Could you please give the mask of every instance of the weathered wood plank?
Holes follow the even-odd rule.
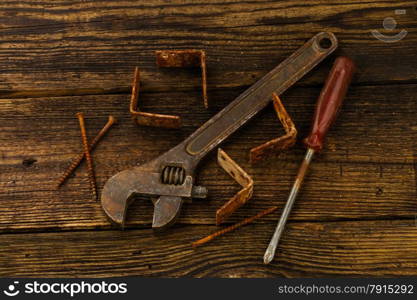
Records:
[[[93,136],[104,124],[109,114],[115,115],[120,122],[101,143],[94,154],[98,184],[100,189],[107,179],[116,172],[147,161],[180,142],[214,113],[239,94],[239,90],[225,89],[213,93],[214,107],[210,112],[204,109],[199,93],[155,93],[143,95],[144,109],[161,113],[180,114],[184,119],[185,126],[179,130],[170,130],[136,127],[130,119],[128,112],[128,95],[118,95],[2,100],[0,104],[1,131],[0,136],[0,231],[91,228],[109,226],[99,204],[91,202],[85,169],[81,168],[71,180],[59,191],[54,190],[55,182],[73,156],[81,150],[78,123],[74,115],[77,111],[85,111],[88,133]],[[327,148],[322,154],[316,157],[307,180],[291,217],[294,220],[334,220],[342,218],[380,218],[413,217],[416,211],[415,166],[415,140],[417,127],[415,85],[356,87],[351,89],[339,119],[329,134]],[[255,180],[254,197],[231,220],[274,204],[283,205],[304,152],[301,145],[275,159],[253,166],[248,165],[247,154],[249,149],[282,133],[282,129],[270,107],[227,142],[223,147]],[[211,154],[202,164],[197,181],[208,187],[210,194],[208,201],[196,200],[193,204],[185,205],[180,223],[214,224],[214,212],[240,188],[216,164],[215,155]],[[283,96],[283,101],[300,132],[300,137],[306,136],[319,88],[294,88]],[[133,204],[129,214],[129,226],[150,225],[152,212],[151,203],[138,201]]]
[[[145,89],[154,91],[195,88],[200,85],[198,72],[171,70],[156,70],[153,51],[159,49],[198,48],[207,50],[209,89],[250,85],[290,54],[317,32],[331,30],[340,38],[340,53],[350,55],[357,61],[361,73],[355,81],[362,83],[416,81],[417,62],[415,58],[415,46],[417,41],[416,10],[417,1],[379,1],[365,2],[357,0],[347,2],[314,0],[310,1],[293,0],[277,1],[234,1],[212,0],[201,3],[180,0],[145,3],[141,1],[27,1],[9,0],[0,2],[0,29],[2,36],[0,51],[0,96],[4,98],[44,94],[58,95],[100,93],[127,90],[134,66],[140,65]],[[371,35],[371,29],[377,29],[387,35],[393,35],[403,30],[409,31],[407,37],[396,43],[383,43]],[[301,84],[319,84],[323,81],[330,59],[319,70],[303,80]],[[383,29],[382,22],[386,17],[395,17],[399,26],[393,31]],[[407,14],[395,15],[395,9],[405,9]]]
[[[0,234],[0,276],[47,277],[100,277],[137,275],[142,276],[174,277],[181,276],[204,277],[262,277],[283,276],[287,277],[386,276],[417,276],[417,229],[414,220],[396,221],[378,221],[311,223],[289,223],[284,234],[275,260],[269,265],[263,265],[263,254],[275,224],[253,224],[215,240],[210,243],[196,249],[191,248],[191,242],[214,231],[216,226],[177,226],[168,233],[161,236],[154,236],[150,230],[102,231],[26,234]]]

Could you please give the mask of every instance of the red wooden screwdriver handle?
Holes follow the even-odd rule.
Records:
[[[335,119],[340,108],[347,91],[353,75],[355,68],[354,62],[349,58],[345,57],[338,57],[335,61],[333,66],[327,78],[318,100],[313,120],[311,132],[309,136],[304,141],[307,147],[317,151],[322,149],[325,136],[331,125]]]

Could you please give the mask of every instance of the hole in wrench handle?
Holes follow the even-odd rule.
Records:
[[[327,32],[321,32],[316,35],[284,61],[253,85],[217,114],[208,121],[187,139],[186,150],[189,154],[194,156],[198,160],[219,144],[244,124],[269,103],[271,94],[274,93],[280,95],[311,70],[319,63],[336,49],[338,44],[337,39],[333,33]],[[326,48],[321,45],[324,39],[327,44]]]

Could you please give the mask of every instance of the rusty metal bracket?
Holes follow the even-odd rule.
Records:
[[[233,178],[240,184],[243,188],[219,209],[216,212],[216,224],[219,225],[220,224],[235,211],[244,204],[252,197],[253,191],[253,181],[251,177],[234,161],[221,149],[219,147],[217,157],[219,165]]]
[[[279,119],[285,130],[286,134],[280,137],[271,140],[265,143],[250,150],[250,163],[255,163],[266,158],[268,156],[279,151],[291,148],[295,144],[297,135],[297,131],[295,126],[293,122],[282,103],[279,97],[276,93],[272,94],[273,105]]]
[[[130,113],[134,121],[139,125],[156,127],[171,128],[177,128],[181,127],[182,122],[180,116],[158,114],[152,113],[143,112],[139,111],[138,107],[138,103],[140,84],[140,72],[138,67],[136,67],[134,73],[134,77],[132,85],[132,90],[130,104]]]
[[[201,67],[202,87],[202,94],[205,108],[208,108],[207,86],[206,65],[206,56],[205,51],[201,50],[190,49],[186,50],[159,50],[155,52],[156,56],[156,62],[159,67],[177,67],[181,68],[190,67]]]

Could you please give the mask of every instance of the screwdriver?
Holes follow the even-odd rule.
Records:
[[[309,165],[315,152],[320,151],[323,147],[324,138],[326,134],[337,115],[347,91],[353,75],[355,68],[354,62],[349,58],[342,56],[336,59],[332,68],[328,76],[318,99],[312,125],[311,131],[308,137],[303,141],[307,148],[307,152],[301,165],[278,224],[264,256],[264,263],[267,264],[273,260],[279,240],[282,234],[289,215],[307,171]]]

